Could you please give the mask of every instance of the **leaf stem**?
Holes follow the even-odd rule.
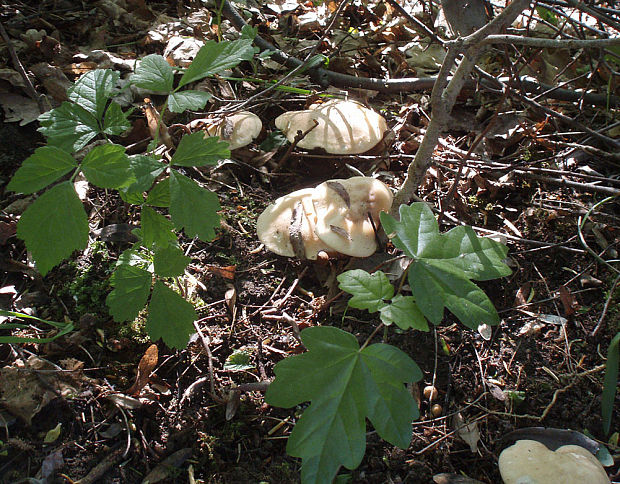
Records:
[[[372,339],[381,329],[384,325],[384,323],[380,323],[366,340],[362,346],[361,345],[360,351],[361,351],[366,348]]]

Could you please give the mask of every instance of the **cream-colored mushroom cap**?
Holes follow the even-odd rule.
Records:
[[[377,113],[356,102],[339,100],[334,100],[321,104],[313,104],[308,110],[288,112],[276,117],[275,126],[284,133],[289,141],[293,142],[298,131],[306,132],[315,125],[314,120],[318,123],[296,146],[306,149],[323,148],[327,153],[342,154],[357,154],[365,152],[377,145],[382,139],[387,127],[385,119]]]
[[[366,257],[371,255],[377,250],[375,229],[380,223],[379,215],[381,211],[389,212],[392,204],[393,196],[388,187],[380,181],[369,177],[353,177],[348,179],[330,180],[319,185],[315,188],[312,199],[317,218],[315,231],[318,237],[328,246],[340,253],[357,257]]]
[[[315,225],[316,217],[312,202],[312,196],[314,189],[310,188],[296,191],[279,198],[267,207],[259,217],[257,223],[257,233],[259,238],[269,250],[277,254],[290,257],[295,256],[315,260],[319,251],[324,250],[330,250],[326,246],[315,234]]]
[[[248,145],[259,135],[262,129],[262,123],[259,117],[252,113],[247,111],[241,111],[225,118],[216,124],[208,124],[205,129],[210,136],[219,136],[222,141],[228,141],[230,146],[228,147],[232,150]]]
[[[603,467],[595,456],[582,447],[574,445],[565,445],[552,452],[544,444],[531,440],[519,440],[513,445],[503,450],[499,458],[499,467],[502,478],[505,484],[608,484],[610,481]]]

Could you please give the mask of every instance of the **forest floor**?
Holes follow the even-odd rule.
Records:
[[[15,99],[27,99],[4,44],[0,45],[0,102],[5,108],[0,130],[0,308],[76,324],[75,331],[48,344],[0,344],[3,393],[0,402],[0,483],[24,482],[141,483],[149,475],[148,482],[298,482],[300,461],[285,454],[286,440],[301,410],[270,407],[259,391],[233,392],[231,387],[271,380],[275,363],[302,350],[293,330],[316,325],[332,325],[354,333],[362,343],[373,331],[379,318],[365,311],[347,309],[348,296],[340,293],[334,277],[351,267],[374,268],[399,252],[391,245],[368,260],[341,258],[322,264],[278,256],[261,248],[255,232],[256,218],[268,204],[284,194],[334,178],[348,178],[358,171],[375,175],[395,190],[400,186],[427,124],[429,91],[393,94],[351,89],[348,94],[385,115],[394,136],[380,152],[362,156],[333,156],[296,149],[280,164],[288,147],[278,143],[273,121],[281,112],[304,108],[318,97],[275,90],[247,107],[261,118],[264,132],[249,147],[234,151],[231,162],[187,173],[217,194],[221,204],[222,226],[211,243],[181,238],[181,246],[192,259],[183,290],[198,307],[200,334],[192,337],[188,348],[175,352],[159,341],[155,358],[141,318],[131,324],[113,322],[105,303],[116,258],[130,243],[97,236],[106,225],[139,223],[133,209],[112,192],[89,186],[85,199],[91,230],[89,248],[40,277],[14,229],[25,197],[4,189],[25,158],[44,143],[36,121],[17,123],[28,115]],[[413,441],[405,451],[385,443],[368,427],[366,456],[357,470],[340,469],[340,482],[429,482],[439,473],[460,473],[486,483],[500,482],[497,460],[504,436],[515,429],[536,426],[578,430],[609,445],[602,429],[601,406],[605,357],[609,342],[620,329],[620,296],[615,272],[587,251],[577,232],[583,217],[584,242],[604,260],[618,260],[620,216],[617,199],[589,208],[620,189],[620,167],[616,158],[593,154],[588,145],[604,151],[609,147],[586,136],[578,126],[523,105],[519,97],[479,91],[459,100],[418,196],[446,213],[440,230],[448,230],[457,222],[506,235],[511,276],[479,284],[496,306],[502,321],[487,334],[466,328],[447,312],[443,323],[427,332],[388,329],[374,338],[398,346],[415,360],[425,377],[412,392],[420,403],[421,418],[413,423]],[[108,0],[91,3],[46,0],[14,2],[4,8],[2,21],[26,70],[44,62],[47,74],[33,78],[36,88],[58,104],[69,82],[98,66],[130,72],[135,59],[166,50],[171,62],[194,49],[196,40],[237,38],[236,29],[199,2],[156,2]],[[331,58],[328,68],[362,76],[421,77],[436,74],[441,60],[415,41],[415,30],[387,3],[355,4],[346,8],[318,50]],[[499,49],[484,62],[499,73],[511,57],[522,72],[554,84],[590,72],[567,87],[618,93],[618,81],[585,54],[574,60],[564,53],[532,49],[520,52]],[[321,35],[333,3],[275,2],[247,9],[260,33],[299,58]],[[217,76],[202,82],[202,88],[214,94],[209,111],[257,93],[264,86],[250,79],[280,79],[288,72],[271,61],[243,63],[226,77],[246,79],[240,82]],[[539,99],[545,105],[584,125],[617,138],[613,108]],[[135,109],[131,133],[115,140],[126,147],[149,136],[141,111]],[[460,156],[493,118],[487,138],[465,161]],[[432,383],[439,390],[435,414],[419,390]],[[471,424],[469,445],[454,427],[457,414]],[[151,358],[150,376],[136,387],[138,366]],[[308,77],[294,78],[294,87],[319,91]],[[170,43],[174,33],[189,39],[175,52]],[[243,369],[230,367],[232,353],[248,362]],[[417,17],[432,28],[434,21],[423,8]],[[462,166],[453,200],[445,198]],[[187,124],[194,116],[185,114],[167,122]],[[607,471],[618,478],[618,459]],[[616,396],[614,426],[620,421]],[[344,90],[329,88],[327,92],[343,96]]]

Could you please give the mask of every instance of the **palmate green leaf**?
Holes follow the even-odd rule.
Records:
[[[178,247],[170,245],[170,246],[156,250],[154,256],[154,270],[156,274],[162,277],[174,277],[182,275],[191,260],[191,258],[184,255],[183,251]]]
[[[217,42],[213,41],[207,41],[204,46],[200,49],[193,61],[186,70],[180,81],[177,89],[187,84],[236,66],[243,60],[251,60],[255,52],[250,39],[239,39],[241,40]]]
[[[152,54],[144,57],[136,69],[135,73],[131,78],[131,82],[138,87],[149,90],[159,92],[170,92],[173,87],[173,72],[172,68],[162,55]]]
[[[85,177],[94,185],[104,188],[118,188],[132,184],[136,180],[123,146],[108,143],[92,148],[84,158],[81,167]]]
[[[332,327],[312,327],[301,332],[302,341],[308,349],[307,353],[287,358],[275,366],[275,379],[270,385],[265,398],[270,405],[288,408],[307,401],[312,402],[295,426],[287,444],[287,453],[302,458],[302,483],[331,483],[341,464],[350,469],[359,466],[365,450],[366,416],[370,420],[378,434],[387,441],[402,448],[408,447],[412,434],[411,422],[419,416],[417,406],[404,384],[421,379],[422,374],[418,366],[401,350],[387,344],[373,344],[361,350],[353,335]]]
[[[73,251],[84,249],[87,245],[89,228],[86,214],[83,206],[70,182],[63,182],[53,187],[40,196],[37,200],[28,207],[19,220],[17,227],[17,236],[25,241],[27,249],[31,252],[39,271],[43,275],[47,274],[50,269],[71,255]]]
[[[189,341],[189,335],[195,332],[193,324],[197,316],[192,304],[186,301],[178,294],[168,287],[161,281],[156,281],[148,309],[148,317],[146,323],[146,329],[149,336],[153,341],[161,338],[165,344],[171,348],[184,349]]]
[[[608,348],[603,390],[601,400],[603,427],[606,436],[609,432],[611,427],[611,423],[614,407],[615,396],[617,391],[620,357],[620,332],[618,332],[612,340]]]
[[[360,269],[356,269],[342,273],[336,278],[339,282],[339,288],[353,295],[348,304],[353,308],[362,309],[367,309],[372,312],[378,311],[387,304],[384,300],[392,297],[394,293],[394,289],[387,277],[382,271],[378,271],[372,274]]]
[[[120,105],[112,101],[105,112],[103,130],[104,134],[115,135],[120,135],[131,127],[131,124],[128,119],[129,112],[124,114]]]
[[[211,94],[203,91],[185,90],[187,91],[181,91],[170,94],[168,98],[168,108],[171,112],[180,113],[186,110],[198,110],[203,109],[208,101],[212,96]]]
[[[148,206],[143,206],[141,213],[141,231],[142,243],[147,249],[153,246],[160,248],[165,248],[176,241],[177,237],[173,230],[175,225],[167,218]]]
[[[90,113],[80,106],[65,101],[58,107],[40,115],[38,119],[40,123],[39,131],[48,138],[48,145],[55,146],[70,153],[77,151],[84,147],[87,143],[100,133],[100,129],[96,118]]]
[[[385,306],[380,309],[380,315],[381,319],[385,325],[395,324],[404,330],[409,329],[415,329],[423,331],[429,331],[428,323],[422,312],[416,304],[414,297],[398,295],[392,299],[391,303]]]
[[[198,236],[203,241],[212,240],[215,236],[215,228],[220,226],[219,216],[217,212],[221,208],[217,196],[208,190],[201,187],[192,180],[172,170],[169,178],[170,188],[170,207],[169,211],[174,224],[179,230],[183,229],[188,237]]]
[[[81,76],[67,91],[67,95],[69,100],[83,108],[95,117],[96,120],[101,120],[108,100],[120,77],[120,73],[109,69],[96,69]]]
[[[230,157],[229,143],[225,142],[220,142],[217,137],[205,137],[202,131],[183,136],[171,161],[172,165],[181,166],[195,166],[214,165],[221,159]]]
[[[106,303],[114,320],[118,322],[129,321],[133,321],[145,306],[151,289],[152,275],[151,273],[137,266],[120,260],[113,274],[111,281],[114,288],[106,298]]]
[[[53,146],[44,146],[36,149],[34,153],[24,161],[22,165],[17,171],[7,186],[8,190],[26,194],[31,194],[49,185],[77,167],[77,163],[69,153]]]

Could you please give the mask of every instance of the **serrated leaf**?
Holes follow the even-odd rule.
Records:
[[[277,364],[274,370],[276,375],[264,398],[269,404],[282,407],[291,407],[306,401],[312,402],[295,426],[287,444],[287,453],[302,458],[302,483],[331,483],[340,465],[352,469],[358,466],[364,454],[366,430],[365,417],[369,418],[379,435],[392,444],[404,448],[408,447],[412,436],[411,422],[419,416],[416,404],[403,383],[421,380],[422,374],[416,363],[400,350],[387,344],[373,344],[361,350],[353,335],[332,327],[312,327],[301,332],[302,341],[308,349],[307,353],[287,358]]]
[[[169,246],[164,248],[156,250],[154,256],[154,270],[156,274],[162,277],[175,277],[183,274],[187,266],[191,260],[191,257],[187,257],[179,247]]]
[[[200,49],[193,61],[186,70],[180,81],[177,89],[187,84],[201,79],[207,76],[218,73],[226,69],[234,67],[244,60],[252,60],[255,51],[252,45],[252,40],[246,39],[219,42],[211,41],[207,41],[204,46]]]
[[[387,325],[394,323],[404,330],[411,328],[423,331],[429,331],[428,325],[423,313],[416,304],[414,297],[398,295],[392,299],[391,303],[381,308],[380,313],[381,320]]]
[[[439,324],[443,316],[443,308],[447,307],[461,322],[470,328],[476,330],[480,324],[496,325],[499,321],[499,317],[492,303],[483,291],[477,286],[466,278],[462,278],[421,261],[412,265],[409,272],[409,281],[413,295],[418,305],[426,317],[435,324]]]
[[[77,167],[77,163],[70,154],[56,147],[50,146],[44,146],[36,149],[34,153],[24,161],[22,165],[17,171],[7,186],[7,190],[27,194],[33,193],[49,185]]]
[[[118,322],[129,321],[133,321],[145,306],[151,289],[152,275],[151,273],[135,265],[119,262],[112,276],[111,282],[114,288],[106,298],[106,303],[114,320]]]
[[[84,175],[90,183],[103,188],[118,188],[132,184],[135,178],[123,146],[108,143],[103,145],[97,146],[88,152],[81,165]]]
[[[173,72],[172,68],[162,55],[152,54],[144,57],[136,69],[135,73],[131,78],[131,82],[138,87],[149,90],[159,92],[170,92],[173,87]]]
[[[392,298],[394,290],[387,277],[382,271],[378,271],[372,274],[360,269],[356,269],[342,273],[336,278],[339,282],[339,288],[353,295],[348,304],[353,308],[362,309],[367,309],[371,312],[378,311],[387,304],[384,300]]]
[[[110,135],[120,135],[131,127],[131,124],[128,119],[128,113],[124,113],[120,105],[112,101],[105,112],[104,121],[104,128],[103,132]]]
[[[129,157],[129,163],[136,179],[136,181],[128,187],[120,189],[121,198],[129,203],[138,204],[143,203],[143,192],[148,191],[152,186],[156,178],[165,170],[167,165],[156,159],[145,155],[134,155]]]
[[[192,180],[172,170],[170,176],[170,213],[173,223],[179,230],[183,229],[188,237],[198,236],[203,241],[212,240],[215,236],[215,228],[220,226],[219,216],[217,212],[221,208],[217,196],[208,190],[201,187]]]
[[[391,238],[394,233],[392,240],[394,245],[405,252],[411,258],[422,258],[428,255],[433,256],[437,254],[436,248],[437,248],[439,236],[439,228],[436,220],[432,212],[426,203],[415,203],[409,206],[401,205],[399,211],[400,217],[400,221],[395,220],[392,216],[384,212],[380,214],[381,223],[385,231]]]
[[[153,341],[161,338],[165,344],[172,348],[182,349],[186,347],[189,340],[189,335],[195,331],[193,324],[196,318],[196,313],[192,305],[159,280],[155,284],[148,310],[148,317],[146,323],[146,329],[149,336]]]
[[[67,95],[69,100],[83,108],[95,117],[96,120],[101,120],[107,102],[112,92],[120,77],[120,73],[109,69],[95,69],[83,75],[76,81],[74,85],[67,90]]]
[[[203,131],[199,131],[188,135],[183,136],[176,151],[171,160],[172,165],[181,166],[197,166],[212,165],[221,159],[226,158],[230,156],[229,144],[226,142],[220,142],[217,137],[205,137]]]
[[[169,179],[167,178],[157,183],[157,184],[150,190],[145,203],[158,207],[169,207],[170,203],[170,192]]]
[[[141,213],[141,231],[142,243],[146,248],[150,248],[154,245],[155,247],[164,248],[176,241],[177,237],[173,230],[174,228],[173,224],[169,219],[147,206],[143,206]]]
[[[199,110],[203,109],[208,101],[212,96],[210,93],[192,90],[187,90],[185,91],[181,91],[170,94],[168,98],[168,107],[171,112],[180,113],[186,110]]]
[[[37,200],[28,207],[19,220],[17,227],[17,236],[25,241],[26,247],[32,254],[40,273],[44,276],[52,268],[70,255],[76,250],[84,249],[87,245],[89,228],[86,214],[83,206],[70,182],[63,182],[53,187],[40,196]]]
[[[251,362],[251,355],[248,351],[241,349],[235,349],[232,354],[228,356],[224,365],[224,370],[229,371],[239,371],[248,370],[254,368],[254,366]]]
[[[614,406],[615,397],[617,390],[620,359],[620,332],[618,332],[612,340],[608,348],[603,390],[601,400],[603,427],[605,435],[609,434]]]
[[[98,123],[94,116],[80,106],[65,101],[58,107],[40,115],[38,119],[40,123],[38,131],[48,138],[48,144],[59,148],[71,153],[81,149],[100,132]]]

